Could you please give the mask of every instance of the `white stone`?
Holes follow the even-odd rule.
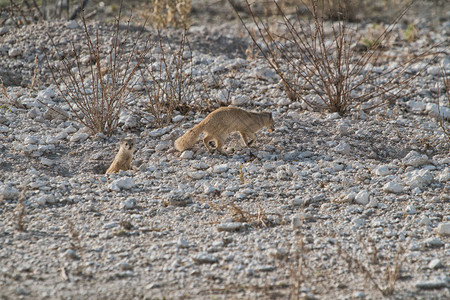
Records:
[[[170,128],[169,127],[165,127],[163,128],[159,128],[149,132],[148,135],[151,137],[159,137],[169,132],[170,130]]]
[[[294,230],[300,228],[301,228],[302,224],[302,221],[299,215],[296,215],[292,217],[291,221],[292,227]]]
[[[188,177],[189,177],[196,180],[202,179],[206,174],[204,171],[196,171],[194,172],[189,172],[187,173]]]
[[[341,117],[338,112],[334,112],[336,113],[331,113],[326,116],[326,119],[329,120],[335,120],[341,118]]]
[[[67,138],[68,137],[68,133],[65,131],[61,131],[63,132],[58,133],[55,138],[58,140],[63,140]]]
[[[187,150],[183,152],[180,156],[180,158],[185,159],[190,159],[192,158],[194,153],[192,152],[194,151],[189,150]]]
[[[123,201],[123,208],[128,209],[133,209],[136,205],[136,199],[134,197],[131,197],[127,198],[127,199]]]
[[[429,268],[432,269],[437,269],[443,267],[443,265],[440,259],[436,258],[434,259],[432,259],[428,265]]]
[[[180,248],[189,248],[190,246],[189,244],[184,238],[180,237],[177,242],[177,246]]]
[[[244,224],[239,222],[228,222],[226,223],[222,223],[217,225],[216,227],[219,232],[226,231],[228,232],[237,231],[243,228]]]
[[[20,193],[16,188],[6,185],[3,189],[1,195],[2,195],[4,200],[12,200],[18,198]]]
[[[406,212],[409,214],[416,214],[417,212],[416,207],[415,209],[414,205],[408,205],[406,208]]]
[[[29,145],[32,144],[37,144],[39,142],[38,138],[37,138],[34,136],[29,136],[25,138],[24,143],[25,144]]]
[[[239,106],[245,104],[250,101],[250,97],[247,95],[235,95],[237,96],[233,96],[231,101],[232,105]]]
[[[210,254],[205,252],[201,253],[200,253],[194,256],[193,255],[193,260],[197,263],[203,264],[206,263],[213,264],[211,263],[216,263],[218,262],[217,258]]]
[[[86,140],[89,136],[87,133],[81,132],[76,132],[75,135],[74,133],[70,139],[70,142],[81,142]]]
[[[42,157],[40,161],[43,165],[51,167],[54,163],[54,161],[44,157]]]
[[[375,175],[380,176],[385,176],[391,174],[392,172],[389,167],[390,166],[384,165],[379,165],[373,170]]]
[[[431,66],[427,68],[426,69],[428,74],[433,75],[437,75],[441,74],[441,71],[440,67],[436,66]]]
[[[441,182],[445,182],[443,183],[450,181],[450,168],[448,167],[446,167],[438,176],[438,180]]]
[[[229,169],[229,164],[222,164],[220,165],[215,165],[213,168],[213,172],[216,173],[220,173],[227,172]]]
[[[355,197],[355,202],[359,204],[366,205],[369,203],[370,194],[367,191],[363,190],[364,191],[360,191]]]
[[[216,193],[217,189],[210,185],[211,184],[205,183],[203,186],[203,192],[206,194],[212,194]]]
[[[397,194],[403,192],[403,186],[393,181],[386,183],[383,187],[383,191],[387,193],[393,193]]]
[[[38,197],[36,200],[37,203],[42,206],[46,204],[46,200],[45,197]]]
[[[422,102],[416,101],[408,101],[407,103],[410,108],[413,112],[421,113],[421,112],[425,111],[426,107],[426,104]]]
[[[420,170],[415,170],[407,173],[406,176],[405,183],[411,187],[414,188],[419,187],[417,188],[422,188],[427,186],[432,183],[433,177],[433,176],[429,170],[425,170],[424,169]]]
[[[437,104],[431,103],[427,103],[426,108],[427,109],[425,109],[427,113],[434,117],[439,117],[445,120],[450,120],[450,108],[443,106],[438,106]]]
[[[292,204],[296,206],[300,206],[303,205],[303,199],[299,197],[297,197],[292,200]]]
[[[280,106],[286,106],[290,104],[291,102],[292,101],[286,98],[283,98],[281,99],[276,103]]]
[[[420,154],[417,152],[413,150],[412,150],[404,157],[402,161],[404,165],[416,167],[421,166],[429,162],[428,156]]]
[[[175,124],[176,123],[182,121],[185,117],[182,115],[177,115],[173,117],[172,120]]]
[[[11,48],[8,52],[9,57],[13,58],[14,57],[20,56],[21,55],[23,51],[22,48],[18,47],[13,47],[15,48]]]
[[[441,223],[437,226],[436,231],[439,235],[446,236],[450,236],[450,222],[444,222],[446,223]]]
[[[38,94],[37,98],[42,101],[46,101],[50,100],[55,97],[55,91],[50,87],[44,90],[39,91]]]
[[[78,24],[75,20],[69,20],[71,21],[67,21],[65,25],[68,29],[74,29],[78,28],[79,25]]]
[[[351,150],[350,145],[349,145],[345,142],[341,142],[333,149],[337,152],[343,154],[349,154]]]
[[[129,177],[121,177],[111,182],[110,186],[109,184],[109,189],[115,191],[119,191],[123,189],[130,189],[135,186],[135,184],[133,178]]]

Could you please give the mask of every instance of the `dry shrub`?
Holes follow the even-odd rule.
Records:
[[[89,0],[75,1],[74,2],[68,1],[62,1],[58,0],[48,1],[24,0],[9,0],[8,3],[4,3],[0,2],[0,27],[8,20],[17,27],[30,24],[37,23],[43,20],[51,20],[64,18],[74,20],[80,13],[83,8],[88,4]]]
[[[446,122],[446,121],[442,112],[441,114],[440,95],[439,93],[438,98],[438,118],[440,126],[448,140],[450,141],[450,128]],[[447,74],[445,70],[442,68],[443,80],[443,82],[445,90],[444,98],[447,99],[447,103],[449,110],[450,108],[450,79]],[[439,89],[439,84],[438,86],[438,91]]]
[[[378,251],[374,243],[370,243],[370,250],[365,246],[366,242],[364,241],[360,241],[364,251],[363,256],[364,254],[363,260],[357,258],[357,255],[344,249],[341,244],[337,243],[338,256],[344,260],[347,264],[349,271],[357,275],[362,274],[366,280],[384,296],[388,296],[393,294],[395,290],[395,282],[399,279],[402,266],[406,259],[405,250],[402,246],[399,246],[393,261],[379,261],[378,255]]]
[[[277,10],[278,16],[274,22],[268,22],[256,13],[249,1],[245,0],[253,27],[247,25],[234,5],[235,10],[248,33],[269,65],[276,71],[289,98],[294,101],[302,101],[308,106],[316,110],[323,110],[344,114],[355,108],[371,109],[398,99],[416,76],[420,73],[408,74],[409,67],[423,58],[429,51],[388,64],[384,59],[383,46],[388,43],[395,26],[406,12],[409,6],[402,10],[392,22],[382,28],[381,32],[375,33],[363,49],[355,46],[361,37],[358,26],[349,22],[347,7],[343,1],[333,1],[339,5],[339,9],[334,8],[326,10],[325,1],[315,0],[310,1],[297,10],[306,12],[306,16],[301,14],[287,15],[277,1],[272,1]],[[232,5],[236,2],[229,0]]]
[[[194,95],[195,83],[190,71],[192,67],[191,57],[184,57],[185,51],[189,49],[185,29],[180,40],[175,46],[170,45],[166,46],[163,42],[163,35],[161,31],[158,31],[159,42],[156,48],[158,53],[152,55],[152,63],[145,65],[140,72],[148,101],[145,111],[151,115],[150,121],[157,127],[164,127],[171,123],[174,111],[177,110],[185,114],[191,109],[190,105],[194,99]]]
[[[137,81],[135,76],[146,55],[151,49],[150,35],[145,35],[143,26],[137,36],[131,35],[131,16],[123,30],[121,23],[121,8],[113,26],[114,33],[108,44],[104,43],[98,28],[94,30],[89,29],[82,11],[82,20],[84,31],[84,43],[80,51],[74,41],[70,43],[72,47],[70,55],[63,56],[61,63],[55,63],[46,55],[47,63],[51,71],[52,77],[63,99],[67,104],[74,115],[75,119],[95,133],[104,133],[111,136],[117,127],[120,112],[125,105],[128,89],[132,88]],[[82,59],[83,51],[87,53],[89,59],[87,69],[83,64]],[[56,52],[60,50],[53,44]]]
[[[172,26],[178,28],[189,28],[190,24],[191,0],[153,0],[147,5],[151,6],[145,10],[142,14],[145,18],[149,17],[153,24],[154,23],[157,28],[163,28],[168,26]],[[146,10],[150,10],[150,13]]]

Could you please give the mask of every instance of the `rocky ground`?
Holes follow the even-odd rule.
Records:
[[[51,32],[57,46],[64,49],[70,39],[82,40],[84,30],[78,22],[49,22],[20,28],[0,27],[0,74],[5,86],[0,101],[0,293],[1,299],[282,299],[287,297],[313,299],[379,299],[383,296],[394,299],[449,299],[450,292],[450,144],[437,119],[437,98],[441,95],[441,112],[446,118],[444,125],[449,127],[450,109],[443,96],[443,70],[450,72],[449,40],[450,25],[449,21],[430,26],[426,18],[418,18],[417,25],[421,33],[418,40],[391,47],[390,54],[415,53],[425,45],[440,43],[426,70],[411,65],[411,72],[424,71],[400,100],[366,113],[356,110],[344,116],[310,111],[301,103],[290,101],[282,91],[279,79],[260,57],[249,54],[251,42],[235,20],[212,26],[196,25],[189,30],[190,53],[197,72],[212,72],[223,80],[223,84],[209,87],[210,93],[221,101],[252,110],[273,112],[276,132],[259,131],[257,141],[250,150],[242,147],[236,133],[227,142],[228,156],[208,153],[199,140],[193,150],[180,153],[173,149],[173,140],[205,117],[208,110],[192,110],[184,117],[179,111],[172,117],[176,124],[155,128],[150,119],[135,114],[149,99],[138,95],[139,87],[129,92],[130,105],[121,116],[120,126],[113,136],[91,135],[77,122],[52,113],[45,105],[53,105],[72,113],[51,80],[44,53],[55,59],[62,56],[51,52],[47,32]],[[138,146],[133,162],[134,170],[108,176],[102,175],[114,157],[119,139],[124,136],[137,136]],[[171,30],[165,43],[179,40],[180,34]],[[110,37],[113,31],[101,26],[102,37]]]

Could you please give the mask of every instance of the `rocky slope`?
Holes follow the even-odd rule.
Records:
[[[133,113],[142,109],[148,99],[130,90],[130,105],[121,117],[121,124],[115,136],[89,135],[79,123],[52,113],[44,104],[57,106],[71,114],[50,78],[44,54],[52,49],[46,32],[51,32],[57,46],[63,49],[71,39],[84,36],[81,24],[55,22],[0,30],[0,73],[5,85],[0,113],[0,296],[4,299],[126,299],[137,298],[160,299],[273,299],[299,295],[311,299],[380,299],[383,292],[392,299],[444,299],[450,297],[450,170],[449,141],[436,120],[438,92],[443,93],[441,66],[450,73],[449,44],[450,22],[428,28],[424,19],[418,26],[422,34],[420,40],[389,50],[396,54],[413,53],[429,42],[441,43],[429,66],[399,101],[369,112],[355,111],[343,117],[305,110],[303,104],[287,100],[276,75],[260,57],[246,57],[245,49],[252,44],[234,21],[211,27],[195,26],[190,29],[189,38],[195,71],[218,74],[225,82],[220,86],[209,85],[210,93],[220,99],[247,109],[272,112],[276,123],[276,132],[259,132],[257,141],[250,150],[242,147],[236,133],[227,142],[229,157],[208,153],[200,141],[192,150],[181,154],[173,149],[173,140],[206,116],[206,111],[192,110],[185,117],[177,111],[172,119],[182,124],[155,128],[149,120]],[[133,163],[135,170],[107,176],[102,175],[114,157],[120,136],[137,135],[138,147]],[[389,273],[400,272],[390,295]],[[106,26],[100,26],[105,41],[113,32]],[[165,42],[175,42],[181,34],[172,31]],[[449,108],[443,105],[442,110],[449,122]],[[38,57],[36,83],[30,88],[36,67]]]

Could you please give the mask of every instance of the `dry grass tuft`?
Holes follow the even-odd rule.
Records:
[[[373,243],[369,252],[365,246],[363,241],[362,244],[365,251],[366,259],[370,264],[368,264],[358,259],[356,255],[350,253],[344,249],[340,243],[337,244],[337,248],[338,256],[344,260],[347,264],[348,268],[351,273],[358,274],[362,273],[365,279],[369,282],[384,296],[389,296],[393,294],[395,290],[395,282],[399,279],[402,266],[406,259],[405,250],[402,246],[399,246],[394,259],[393,263],[386,262],[384,263],[380,262],[378,258],[378,251]]]
[[[21,193],[19,197],[18,204],[16,208],[16,218],[17,228],[18,230],[23,232],[27,231],[25,226],[24,223],[24,219],[26,216],[26,209],[24,203],[25,196],[26,190],[26,184],[23,188]]]

